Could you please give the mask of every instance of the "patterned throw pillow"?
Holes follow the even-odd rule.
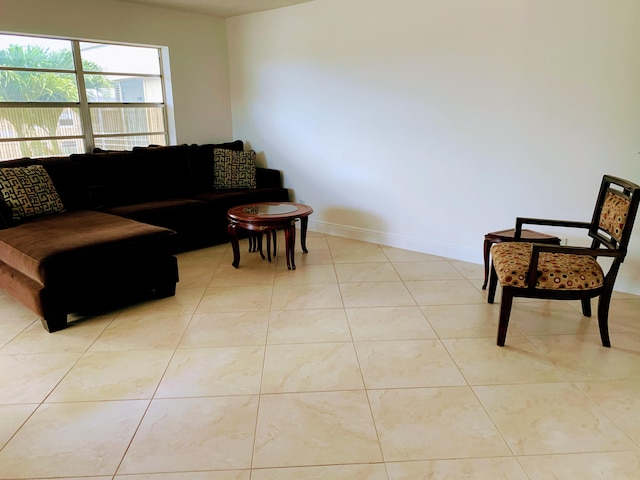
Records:
[[[56,190],[50,177],[42,165],[33,165],[28,167],[0,168],[0,190],[3,200],[12,213],[12,220],[17,221],[30,217],[55,213],[64,211],[64,206]]]
[[[245,151],[235,151],[223,149],[214,149],[214,189],[254,189],[257,187],[256,180],[256,156],[255,151],[251,150]]]

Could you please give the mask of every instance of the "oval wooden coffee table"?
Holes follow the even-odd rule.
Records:
[[[301,228],[301,244],[303,252],[307,254],[306,241],[306,235],[308,223],[308,216],[314,211],[307,205],[290,202],[263,202],[233,207],[227,211],[228,224],[228,230],[234,254],[233,267],[238,268],[240,260],[240,255],[238,235],[238,227],[253,232],[266,233],[269,242],[269,235],[279,229],[285,230],[285,246],[287,266],[288,270],[295,270],[294,254],[295,244],[295,221],[300,218]],[[270,257],[269,244],[268,251]]]

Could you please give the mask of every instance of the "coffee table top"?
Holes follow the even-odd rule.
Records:
[[[242,222],[260,223],[305,217],[313,213],[312,208],[307,205],[290,202],[263,202],[251,204],[242,205],[228,209],[228,215],[229,219]]]

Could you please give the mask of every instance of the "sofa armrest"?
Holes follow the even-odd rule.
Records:
[[[282,179],[281,172],[278,170],[260,167],[256,167],[256,180],[257,188],[282,188]]]

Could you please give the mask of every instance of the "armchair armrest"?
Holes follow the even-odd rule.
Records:
[[[553,219],[544,219],[525,217],[517,217],[514,236],[515,239],[520,239],[522,231],[523,224],[528,224],[552,226],[589,229],[591,225],[589,222],[585,222]]]

